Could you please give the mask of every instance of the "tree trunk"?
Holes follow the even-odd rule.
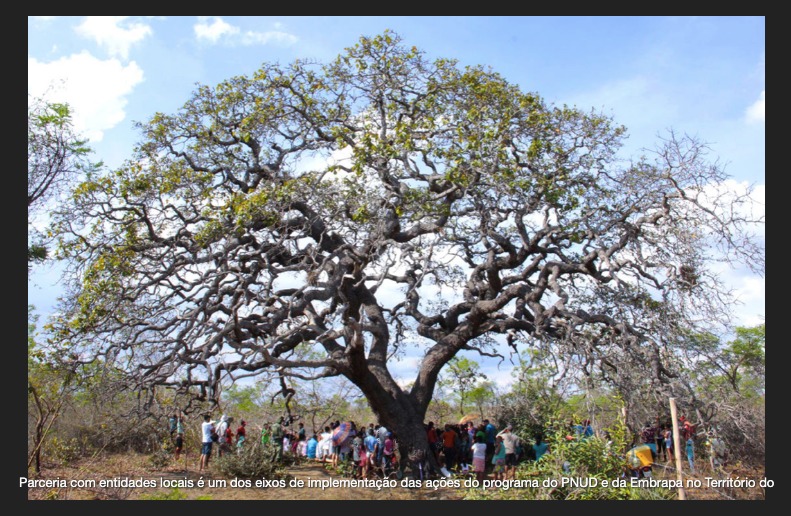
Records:
[[[29,458],[27,466],[29,467],[33,461],[36,476],[39,476],[41,472],[41,449],[43,444],[44,428],[49,411],[45,411],[43,405],[44,403],[38,395],[37,390],[31,386],[29,387],[29,391],[33,396],[37,412],[37,418],[34,433],[33,452],[33,456]]]
[[[35,447],[34,470],[37,477],[41,474],[41,450],[43,443],[43,428],[45,422],[43,417],[39,417],[36,425],[35,434],[35,440],[34,445]]]
[[[361,390],[366,397],[379,423],[394,433],[398,444],[401,457],[401,468],[408,466],[411,458],[417,450],[422,450],[423,454],[429,461],[432,467],[439,472],[439,465],[436,461],[433,453],[430,449],[424,424],[426,408],[421,406],[410,394],[401,389],[387,372],[376,374],[376,368],[373,368],[360,378],[350,378]]]

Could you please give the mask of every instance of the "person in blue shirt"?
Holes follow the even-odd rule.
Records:
[[[494,454],[495,443],[497,431],[495,426],[487,419],[484,419],[483,422],[485,425],[484,433],[485,431],[485,441],[487,453],[486,458],[487,465],[490,461]]]
[[[318,441],[315,432],[307,442],[306,452],[308,459],[316,459],[316,454],[318,445]]]
[[[535,456],[536,461],[540,460],[545,454],[548,450],[548,444],[543,441],[543,436],[540,432],[534,436],[536,441],[532,446]]]
[[[691,437],[686,440],[686,453],[691,473],[695,473],[694,462],[694,442]]]
[[[374,429],[369,427],[365,438],[362,440],[366,451],[367,463],[364,473],[367,476],[368,471],[375,466],[377,453],[380,448],[377,446],[379,441],[374,434]]]
[[[583,425],[582,438],[586,439],[593,436],[594,432],[589,419],[584,419],[582,427]]]

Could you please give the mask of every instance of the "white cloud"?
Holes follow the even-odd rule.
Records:
[[[760,94],[758,99],[752,105],[748,107],[745,113],[745,118],[748,123],[761,123],[765,122],[765,89]]]
[[[127,98],[143,79],[143,70],[133,61],[125,65],[116,59],[101,60],[84,51],[52,62],[42,62],[32,57],[28,57],[28,93],[36,97],[44,96],[49,100],[55,102],[67,102],[72,108],[75,129],[93,142],[102,141],[104,132],[119,124],[126,116],[125,107],[127,103]]]
[[[46,22],[54,20],[57,17],[53,16],[30,16],[31,19],[38,21]]]
[[[738,303],[734,306],[734,326],[754,327],[765,322],[765,278],[754,276],[742,276],[734,279],[735,289],[734,296]]]
[[[218,17],[213,18],[210,24],[208,23],[209,19],[208,17],[199,17],[199,22],[194,27],[194,32],[199,40],[204,39],[209,41],[212,43],[216,43],[222,36],[232,37],[240,32],[239,28],[230,25]]]
[[[116,56],[127,60],[130,47],[153,33],[151,27],[142,23],[124,23],[130,17],[122,16],[88,16],[75,30],[79,35],[94,40],[98,45],[106,50],[110,56]]]
[[[271,43],[282,45],[289,45],[294,43],[299,39],[295,36],[280,30],[262,32],[248,31],[242,32],[240,28],[229,24],[219,17],[200,17],[199,22],[195,24],[194,29],[196,36],[199,40],[206,40],[213,44],[219,43],[222,38],[223,43],[230,45],[241,45],[246,46],[259,44],[264,45]],[[282,28],[282,24],[278,23],[274,26],[278,29]]]
[[[481,371],[486,375],[486,379],[493,382],[495,384],[500,388],[506,388],[513,384],[514,380],[513,376],[514,366],[507,362],[501,365],[496,362],[491,365],[483,365]],[[483,358],[479,358],[474,360],[481,362]],[[479,382],[484,380],[479,378]]]
[[[734,179],[728,179],[720,183],[707,185],[700,191],[701,195],[698,199],[707,207],[724,218],[731,216],[742,217],[751,221],[765,220],[766,213],[765,188],[764,183],[752,186],[746,181],[738,181]],[[758,238],[765,239],[765,223],[753,223],[744,226]],[[751,187],[750,193],[747,197],[747,192]],[[742,198],[742,202],[735,202]]]
[[[297,37],[291,34],[279,31],[260,32],[246,31],[243,35],[240,41],[241,45],[267,44],[271,42],[283,45],[289,45],[295,43],[298,39]]]
[[[765,298],[765,282],[764,278],[753,276],[743,278],[735,293],[737,298],[741,301],[746,303],[755,302],[763,302]]]

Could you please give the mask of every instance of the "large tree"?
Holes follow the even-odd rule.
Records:
[[[217,397],[224,382],[266,372],[306,379],[343,375],[361,389],[382,424],[397,431],[404,447],[427,446],[422,423],[441,369],[463,349],[497,356],[497,344],[551,343],[557,352],[576,356],[585,370],[617,375],[620,363],[636,364],[662,383],[675,374],[665,366],[659,349],[680,332],[723,313],[724,289],[709,265],[716,259],[739,260],[763,272],[765,251],[749,237],[752,220],[740,207],[749,199],[719,189],[727,177],[719,166],[706,161],[704,144],[670,134],[653,156],[625,162],[616,158],[626,132],[606,116],[569,107],[553,107],[482,66],[461,68],[453,59],[433,60],[388,32],[363,39],[330,63],[265,64],[251,76],[234,77],[213,87],[200,85],[178,113],[158,113],[139,127],[143,135],[132,159],[115,171],[82,184],[59,220],[63,256],[71,259],[72,294],[65,299],[59,337],[83,344],[86,361],[92,355],[123,364],[134,382],[196,389],[200,396]],[[423,355],[409,389],[403,389],[389,368],[396,357],[415,348]]]

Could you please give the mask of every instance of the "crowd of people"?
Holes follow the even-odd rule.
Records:
[[[375,423],[359,426],[353,421],[334,421],[319,429],[308,432],[303,423],[293,425],[294,419],[280,417],[276,422],[262,424],[259,443],[269,449],[269,461],[281,462],[287,454],[294,461],[307,460],[330,464],[334,467],[351,463],[354,476],[363,478],[395,468],[400,456],[395,431]],[[471,421],[457,424],[447,423],[439,427],[432,421],[423,424],[433,461],[425,461],[426,467],[439,466],[438,475],[471,475],[481,481],[490,474],[497,480],[514,479],[517,465],[524,460],[540,460],[551,451],[542,434],[536,434],[530,443],[523,443],[509,423],[500,430],[488,419],[483,419],[478,425]],[[626,455],[626,462],[633,476],[649,476],[654,462],[672,460],[674,456],[672,423],[660,423],[658,418],[655,423],[647,422]],[[206,414],[201,425],[201,471],[207,467],[215,448],[219,457],[244,448],[248,438],[247,423],[243,419],[236,426],[233,417],[223,414],[217,422]],[[697,426],[682,415],[677,422],[690,472],[695,473],[695,435]],[[177,460],[182,455],[184,443],[184,424],[182,414],[175,414],[168,420]],[[584,419],[577,422],[569,421],[567,440],[586,440],[596,434],[590,420]],[[726,458],[724,443],[716,437],[707,440],[713,467],[722,467]],[[608,432],[602,432],[601,436],[611,443]]]
[[[650,476],[653,464],[661,460],[666,463],[674,460],[675,454],[673,427],[672,421],[661,423],[658,418],[655,422],[647,421],[643,427],[638,440],[627,455],[633,476],[641,477]],[[686,457],[686,463],[689,473],[695,474],[696,470],[696,442],[699,441],[697,431],[700,423],[693,423],[684,414],[678,417],[677,425],[679,436],[679,449],[681,457]],[[708,455],[713,469],[722,468],[727,462],[728,456],[726,446],[722,439],[717,436],[716,428],[710,426],[705,433],[705,437],[701,442],[708,448]]]
[[[212,420],[210,414],[204,414],[201,426],[201,457],[199,470],[203,471],[209,464],[213,449],[216,444],[217,450],[217,456],[221,457],[225,454],[241,450],[247,438],[246,421],[242,419],[235,431],[233,430],[234,418],[223,414],[219,421]]]
[[[330,464],[334,467],[350,461],[354,466],[354,476],[364,477],[395,467],[399,454],[396,433],[382,425],[373,423],[358,427],[354,421],[335,421],[309,434],[301,421],[294,427],[291,420],[281,417],[276,422],[262,424],[259,442],[270,450],[269,461],[280,462],[287,455],[297,461],[304,459]],[[430,452],[443,474],[474,474],[481,477],[490,471],[497,478],[513,478],[516,465],[525,455],[525,450],[510,424],[499,432],[489,420],[485,419],[478,426],[471,422],[463,424],[447,423],[441,430],[431,421],[424,425]],[[235,427],[233,417],[224,414],[216,421],[206,414],[200,427],[201,443],[200,471],[207,467],[215,450],[218,458],[233,451],[241,451],[247,440],[247,423],[243,420]],[[177,460],[183,450],[183,416],[174,414],[170,419],[171,436],[175,444],[175,456]],[[546,443],[541,443],[540,438],[535,453],[539,457],[546,452]]]

